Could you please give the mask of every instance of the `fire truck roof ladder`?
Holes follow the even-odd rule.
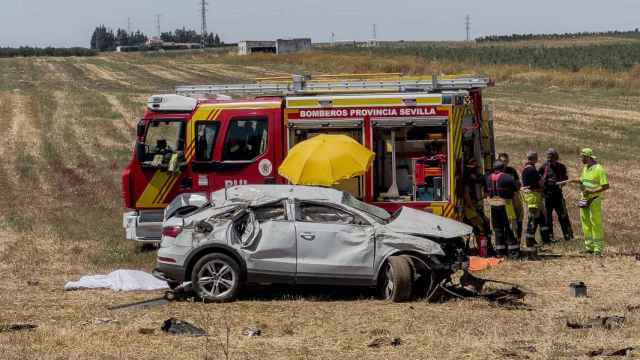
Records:
[[[259,95],[310,95],[330,93],[379,92],[431,92],[445,90],[459,90],[475,88],[484,88],[492,84],[488,77],[479,77],[466,75],[458,76],[441,76],[433,75],[431,79],[425,78],[414,78],[404,77],[399,74],[361,74],[359,75],[321,75],[313,79],[308,75],[295,75],[289,80],[285,77],[268,78],[258,79],[258,82],[250,84],[231,84],[180,86],[176,88],[176,94],[186,96],[202,96],[220,94]]]

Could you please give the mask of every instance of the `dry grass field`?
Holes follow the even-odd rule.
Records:
[[[640,253],[640,223],[637,219],[640,200],[640,69],[619,73],[588,69],[575,72],[531,69],[522,66],[476,67],[460,64],[440,64],[409,56],[370,57],[366,54],[334,54],[327,52],[281,56],[267,55],[244,57],[195,52],[157,54],[113,54],[90,58],[32,58],[0,59],[0,127],[5,133],[0,150],[0,324],[31,323],[40,326],[32,331],[0,333],[0,359],[287,359],[450,359],[511,358],[515,359],[586,358],[588,352],[602,348],[606,351],[640,345],[640,313],[627,307],[640,304],[640,263],[633,254]],[[152,269],[154,253],[141,253],[125,240],[121,226],[120,171],[131,156],[134,127],[148,95],[186,83],[246,82],[256,77],[299,73],[384,72],[427,74],[434,72],[483,72],[497,79],[498,85],[486,92],[495,109],[498,150],[510,152],[517,166],[528,149],[557,148],[573,176],[579,171],[578,148],[591,146],[609,172],[612,186],[605,200],[606,248],[603,259],[580,256],[578,242],[556,245],[549,250],[559,256],[544,261],[508,262],[478,275],[522,284],[533,293],[525,298],[528,309],[508,309],[480,300],[450,301],[439,305],[420,302],[393,304],[373,299],[372,294],[343,291],[324,293],[254,291],[240,301],[225,305],[177,302],[155,308],[108,311],[107,306],[159,296],[155,293],[114,293],[110,291],[62,292],[63,283],[87,274],[104,273],[120,268]],[[205,328],[212,335],[205,338],[174,337],[160,332],[160,323],[173,315]],[[622,329],[568,329],[566,320],[584,320],[600,315],[626,315]],[[575,279],[587,282],[590,297],[579,300],[568,296],[568,284]],[[369,340],[382,335],[402,338],[400,346],[367,347]],[[261,337],[243,337],[242,328],[255,325],[264,330]],[[570,206],[576,234],[581,237],[576,208]],[[155,328],[155,334],[140,334],[139,328]],[[569,204],[577,198],[574,190],[568,190]],[[101,324],[94,320],[107,318],[113,322]]]

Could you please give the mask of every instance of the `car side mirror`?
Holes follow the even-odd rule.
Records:
[[[144,121],[145,120],[140,120],[137,125],[136,128],[136,134],[138,138],[142,138],[145,135],[146,125]]]

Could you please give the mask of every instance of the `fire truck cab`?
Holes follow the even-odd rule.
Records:
[[[462,179],[465,164],[473,157],[482,168],[491,166],[494,153],[492,113],[482,102],[482,89],[490,84],[488,78],[463,76],[407,79],[398,75],[392,79],[375,74],[346,77],[312,79],[295,75],[292,82],[278,77],[271,83],[193,86],[179,87],[176,94],[150,96],[144,116],[138,124],[133,156],[122,175],[122,190],[125,204],[124,225],[128,239],[144,242],[159,242],[164,209],[178,194],[199,192],[203,195],[222,188],[240,184],[286,184],[287,180],[278,174],[278,168],[291,147],[318,134],[346,134],[376,153],[373,166],[365,175],[342,181],[334,187],[393,212],[403,205],[458,219],[462,216]],[[231,98],[226,94],[241,94],[243,98]]]

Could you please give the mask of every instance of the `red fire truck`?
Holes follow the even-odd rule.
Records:
[[[453,218],[462,217],[461,180],[466,162],[473,157],[483,167],[491,166],[494,153],[492,113],[482,102],[482,89],[491,84],[488,78],[468,76],[449,76],[422,78],[409,78],[394,74],[328,76],[261,79],[253,84],[208,85],[178,87],[175,94],[150,96],[144,116],[139,122],[133,156],[122,175],[122,189],[125,206],[124,225],[128,239],[144,242],[160,241],[163,210],[177,195],[184,193],[206,193],[237,184],[288,183],[277,170],[290,148],[300,142],[321,133],[344,134],[351,136],[376,154],[372,168],[365,175],[340,182],[335,187],[391,211],[405,205]]]

